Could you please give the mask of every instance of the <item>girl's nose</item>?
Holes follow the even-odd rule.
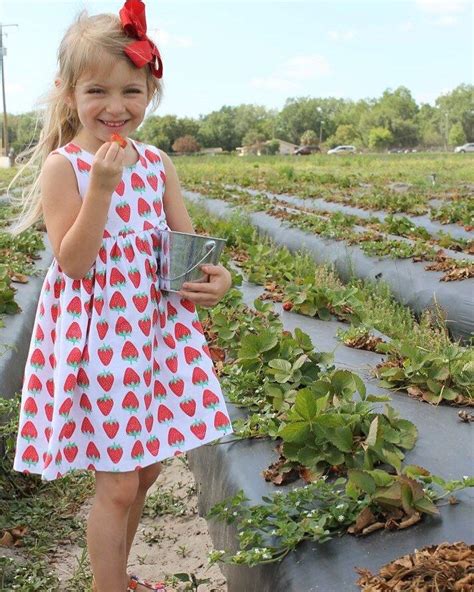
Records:
[[[124,111],[124,103],[122,98],[120,97],[111,97],[108,103],[106,111],[110,113],[113,114],[122,114]]]

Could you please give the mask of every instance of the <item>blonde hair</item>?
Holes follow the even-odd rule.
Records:
[[[102,59],[98,60],[98,51],[113,61],[122,60],[134,68],[134,65],[123,51],[133,40],[124,33],[119,16],[112,14],[102,14],[89,16],[86,10],[82,10],[65,33],[58,50],[58,61],[59,69],[57,75],[61,82],[53,87],[38,103],[46,108],[37,112],[36,128],[39,121],[43,120],[43,125],[37,145],[22,151],[15,159],[19,165],[25,158],[29,158],[9,184],[8,191],[25,172],[31,172],[32,184],[23,189],[20,197],[15,197],[11,193],[12,203],[21,206],[21,212],[8,230],[12,235],[17,235],[42,219],[40,184],[41,169],[50,152],[70,142],[76,135],[81,125],[75,109],[69,106],[66,100],[73,92],[79,78],[86,72],[96,69],[99,62],[104,67]],[[157,108],[164,92],[161,80],[153,76],[149,67],[145,65],[147,77],[148,104],[152,104],[151,112]]]

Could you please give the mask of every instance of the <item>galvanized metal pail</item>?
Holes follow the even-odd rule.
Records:
[[[161,290],[176,292],[180,290],[184,282],[208,282],[210,277],[199,268],[203,264],[217,264],[226,241],[225,239],[168,230],[163,230],[161,234],[161,253],[159,259],[159,285]]]

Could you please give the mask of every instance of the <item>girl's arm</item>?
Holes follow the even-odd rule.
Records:
[[[120,180],[123,167],[123,149],[105,143],[97,152],[91,169],[89,185],[83,200],[78,191],[76,177],[70,162],[60,154],[50,154],[45,161],[41,173],[41,198],[44,219],[52,249],[58,263],[64,273],[73,279],[83,279],[94,263],[101,245],[111,199],[114,189]]]
[[[172,231],[194,233],[193,226],[185,205],[175,167],[167,154],[160,150],[166,174],[166,185],[163,200],[163,205],[168,225]],[[196,304],[206,307],[215,305],[220,301],[230,288],[232,283],[230,272],[221,265],[206,265],[201,268],[211,277],[208,283],[190,282],[183,284],[183,288],[179,293]]]

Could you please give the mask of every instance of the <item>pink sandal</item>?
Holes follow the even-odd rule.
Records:
[[[138,585],[140,585],[151,590],[163,592],[166,592],[166,590],[164,582],[157,582],[153,583],[146,580],[140,579],[137,575],[132,575],[129,582],[128,587],[128,591],[132,591],[136,590]]]

